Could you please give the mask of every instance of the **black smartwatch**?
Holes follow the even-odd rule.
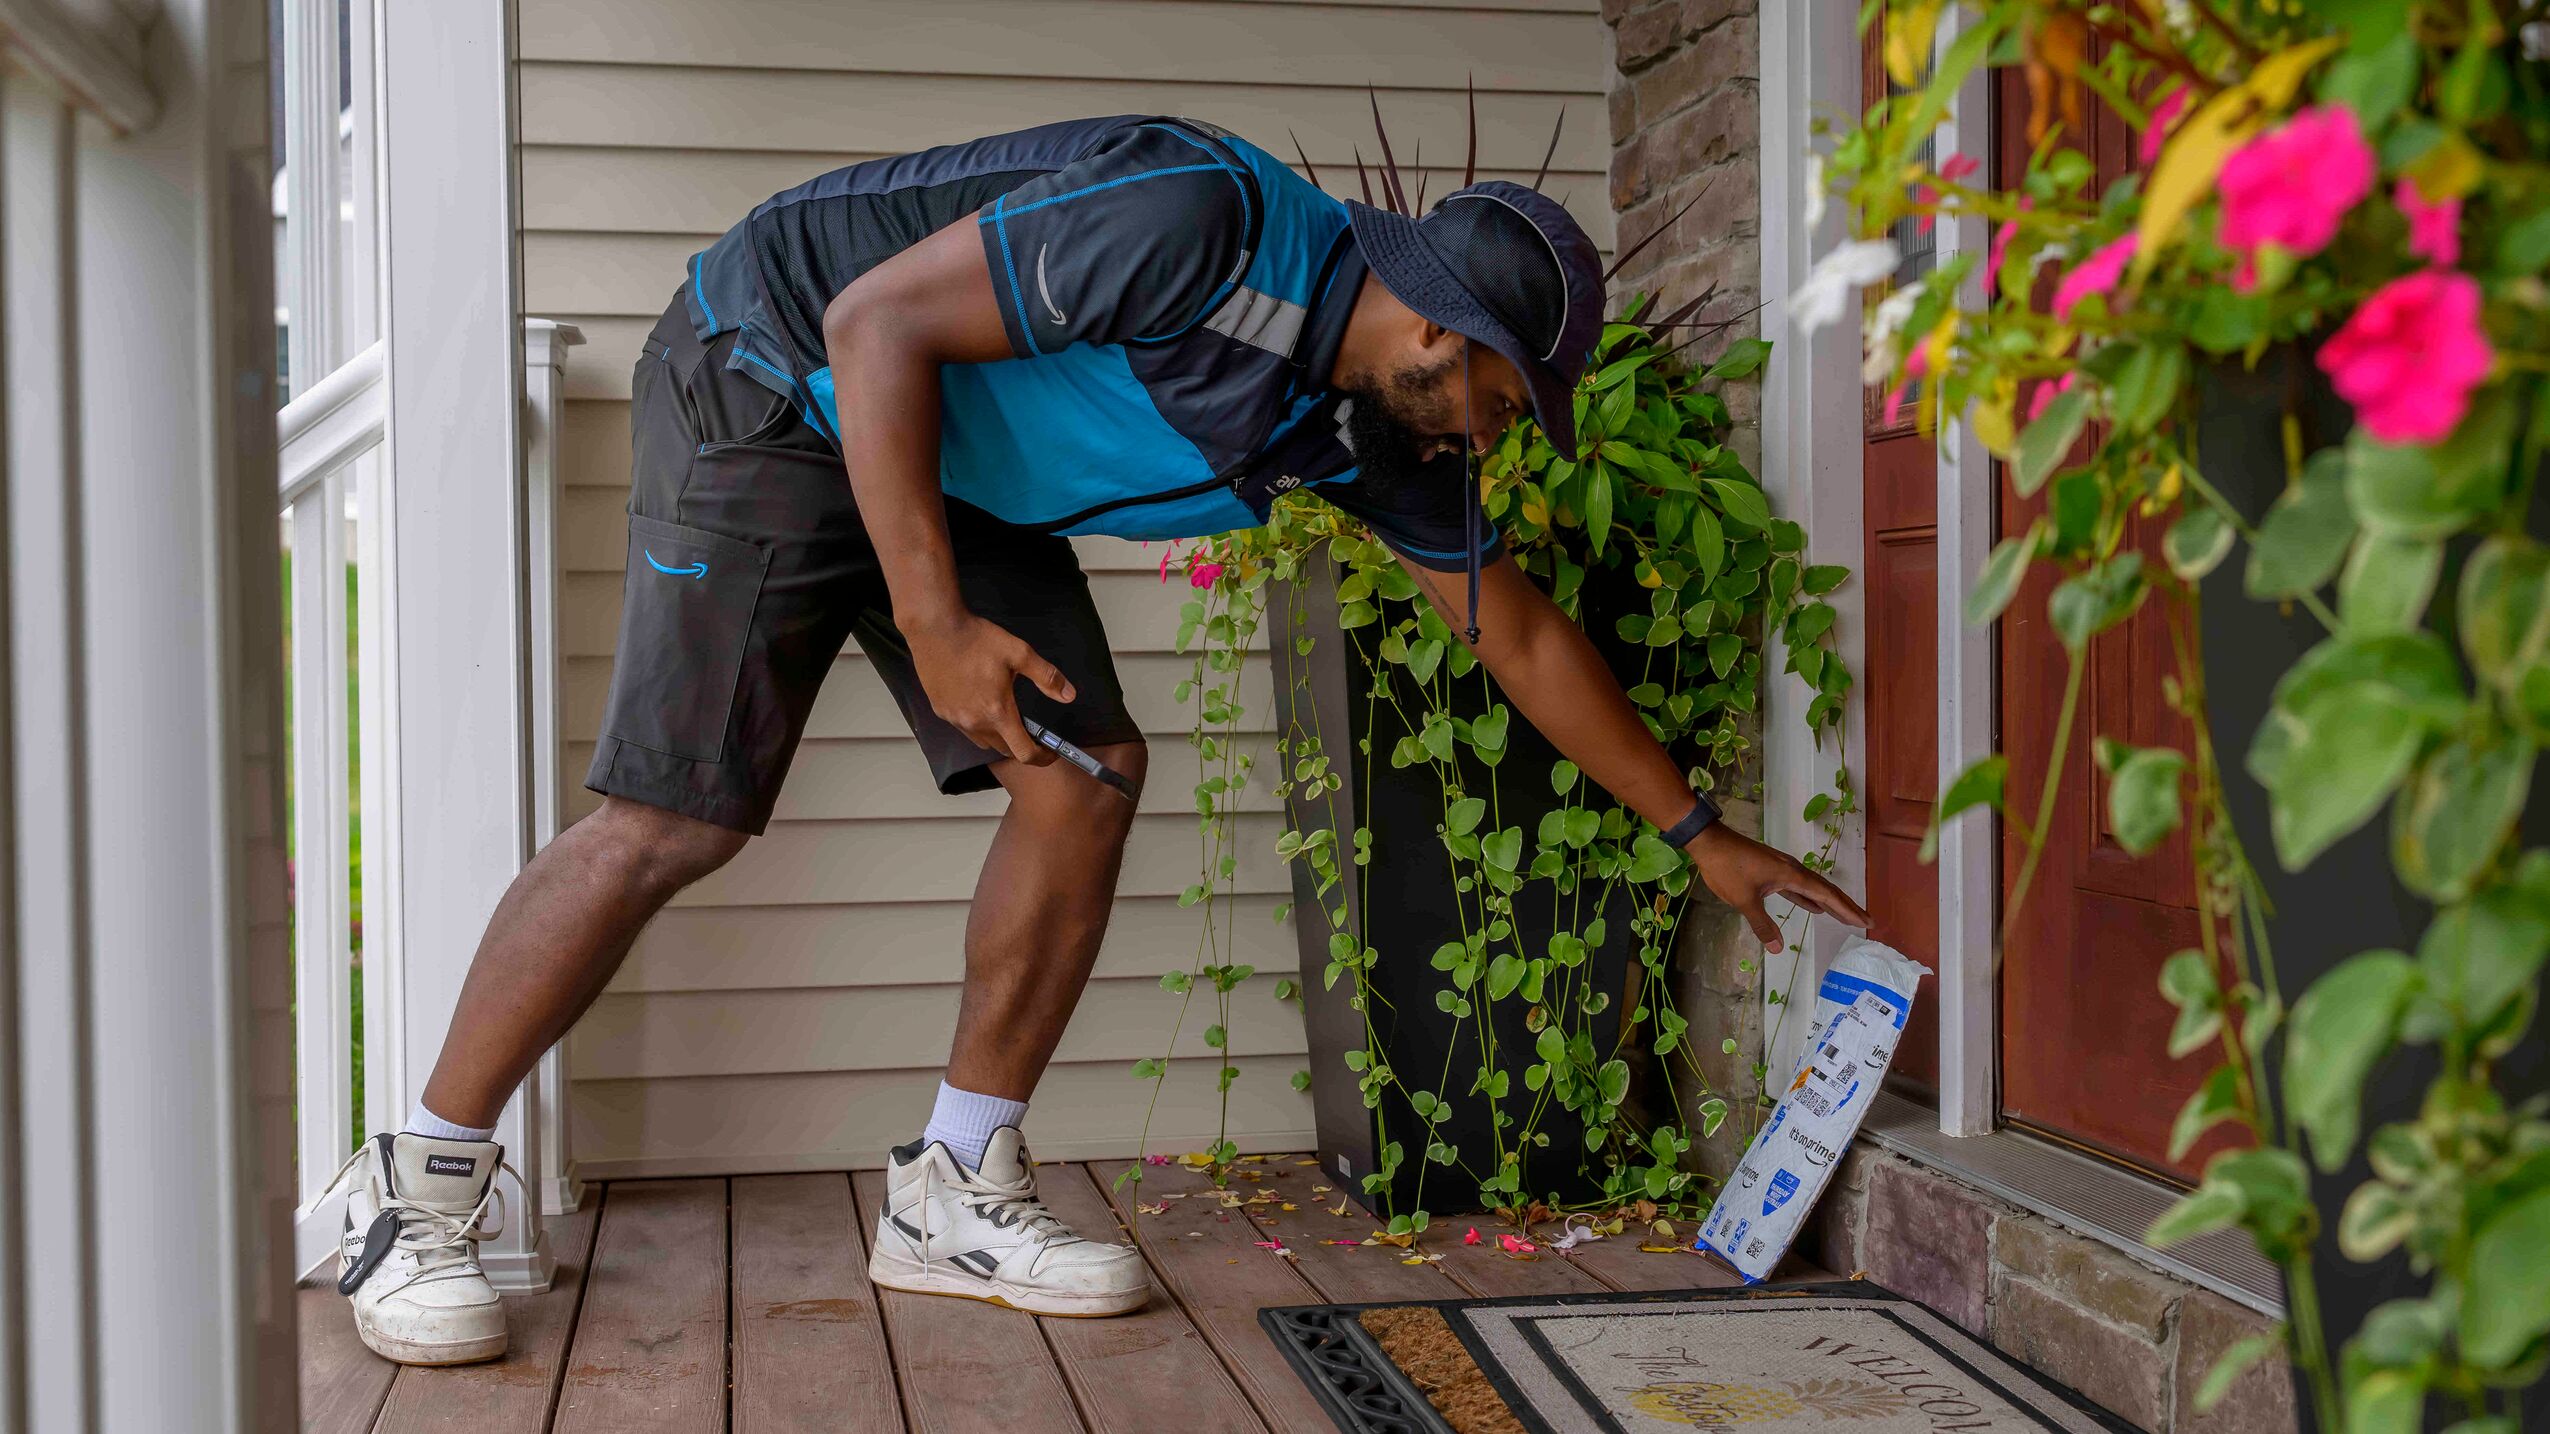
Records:
[[[1721,811],[1707,796],[1695,793],[1695,806],[1689,813],[1671,827],[1661,831],[1661,840],[1666,844],[1677,849],[1683,848],[1719,819]]]

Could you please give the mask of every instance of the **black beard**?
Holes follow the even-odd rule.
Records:
[[[1424,410],[1433,391],[1457,360],[1447,359],[1435,366],[1413,366],[1397,371],[1372,388],[1350,391],[1352,403],[1345,420],[1346,438],[1356,460],[1360,478],[1378,485],[1396,485],[1424,475],[1439,474],[1459,467],[1459,454],[1424,455],[1425,446],[1437,440],[1421,437],[1406,415]]]

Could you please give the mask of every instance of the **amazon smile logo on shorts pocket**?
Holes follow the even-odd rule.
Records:
[[[655,571],[672,576],[686,576],[696,580],[704,579],[708,571],[708,564],[704,561],[695,561],[685,566],[669,566],[655,557],[650,550],[642,549],[642,553]]]

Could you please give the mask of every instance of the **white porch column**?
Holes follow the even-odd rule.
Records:
[[[395,1120],[424,1088],[486,921],[530,851],[532,810],[522,380],[513,178],[512,6],[504,0],[375,1],[374,16],[382,142],[385,323],[389,392],[385,552],[393,591],[389,758],[397,792],[390,823],[395,897],[384,978],[391,989],[388,1047],[366,1075],[382,1082],[376,1110]],[[551,1277],[536,1186],[542,1165],[536,1081],[509,1100],[496,1136],[528,1183],[505,1235],[484,1247],[489,1274],[502,1288],[543,1288]]]
[[[5,215],[7,712],[0,819],[8,900],[0,901],[0,1040],[0,1134],[13,1146],[0,1169],[0,1424],[61,1432],[290,1429],[296,1397],[288,1248],[292,1037],[281,770],[283,730],[263,5],[250,0],[182,0],[112,7],[16,0],[0,23],[0,40],[23,64],[6,74],[0,213]]]

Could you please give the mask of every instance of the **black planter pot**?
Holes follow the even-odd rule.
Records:
[[[2335,845],[2302,872],[2285,872],[2274,858],[2265,792],[2238,768],[2265,716],[2276,680],[2326,634],[2314,617],[2245,596],[2241,555],[2237,553],[2203,581],[2201,625],[2211,734],[2225,769],[2226,805],[2275,910],[2269,925],[2282,989],[2288,1002],[2334,965],[2361,951],[2387,947],[2414,953],[2433,908],[2396,880],[2390,863],[2388,819],[2379,817]],[[2302,355],[2289,349],[2270,354],[2254,372],[2223,364],[2199,384],[2198,449],[2205,477],[2254,523],[2286,486],[2280,417],[2288,406],[2302,417],[2309,452],[2343,440],[2352,417]],[[2326,1327],[2339,1342],[2378,1304],[2423,1292],[2401,1253],[2369,1265],[2350,1261],[2336,1249],[2333,1224],[2348,1195],[2370,1176],[2360,1145],[2353,1162],[2336,1174],[2313,1173],[2313,1197],[2329,1231],[2317,1245],[2313,1269]],[[2415,1116],[2436,1066],[2431,1051],[2407,1048],[2377,1067],[2364,1093],[2362,1131]],[[2516,1098],[2550,1089],[2539,1027],[2500,1067],[2504,1088]],[[2526,845],[2550,843],[2550,821],[2537,776],[2521,825]],[[2449,610],[2463,552],[2450,552],[2436,598],[2441,628],[2449,634]],[[2550,1415],[2550,1387],[2536,1386],[2522,1403],[2528,1424]],[[2550,527],[2550,499],[2537,499],[2529,525],[2536,534]],[[2271,1083],[2281,1086],[2281,1050],[2270,1061]],[[2299,1401],[2306,1428],[2316,1427],[2306,1398]]]
[[[1274,657],[1279,727],[1317,733],[1344,786],[1309,812],[1294,798],[1294,825],[1308,831],[1337,813],[1349,928],[1382,954],[1370,974],[1375,1043],[1399,1077],[1369,1109],[1345,1056],[1366,1049],[1365,1012],[1353,1009],[1351,974],[1328,987],[1330,925],[1305,867],[1294,865],[1295,909],[1320,1159],[1345,1192],[1375,1214],[1406,1213],[1416,1206],[1422,1177],[1424,1205],[1437,1210],[1473,1208],[1479,1180],[1494,1170],[1491,1102],[1470,1088],[1481,1067],[1476,1017],[1459,1023],[1435,1004],[1450,978],[1429,963],[1435,949],[1462,936],[1460,910],[1477,899],[1460,893],[1439,833],[1445,802],[1432,768],[1393,768],[1388,755],[1408,729],[1387,704],[1373,704],[1370,674],[1339,627],[1335,568],[1323,557],[1295,593],[1275,595],[1267,626]],[[1541,818],[1561,805],[1546,776],[1560,755],[1516,713],[1503,760],[1493,773],[1464,748],[1459,757],[1468,793],[1485,796],[1495,780],[1495,822],[1524,831],[1527,857]],[[1601,1196],[1601,1180],[1579,1172],[1588,1163],[1582,1122],[1552,1099],[1533,1128],[1547,1140],[1523,1149],[1523,1197],[1583,1201]],[[1628,895],[1617,891],[1607,903],[1575,912],[1579,924],[1603,916],[1607,940],[1589,953],[1584,972],[1613,1002],[1596,1022],[1629,1021],[1633,947]],[[1511,1084],[1503,1107],[1519,1130],[1533,1098],[1521,1077],[1535,1058],[1523,1000],[1511,997],[1496,1004],[1491,1029]],[[1553,882],[1533,881],[1516,898],[1514,950],[1541,954],[1560,927]],[[1450,1099],[1454,1112],[1437,1134],[1460,1153],[1457,1165],[1426,1167],[1424,1125],[1408,1102],[1411,1088]],[[1474,675],[1456,683],[1455,714],[1468,719],[1490,706],[1483,681]],[[1390,1141],[1402,1144],[1402,1160],[1389,1187],[1368,1193],[1363,1186]],[[1358,822],[1372,829],[1370,863],[1359,872],[1351,865],[1351,835]],[[1297,602],[1307,625],[1294,629],[1287,602]],[[1314,639],[1307,656],[1293,649],[1300,634]],[[1644,1083],[1633,1081],[1628,1103],[1635,1109]],[[1638,1069],[1635,1041],[1622,1054]]]

